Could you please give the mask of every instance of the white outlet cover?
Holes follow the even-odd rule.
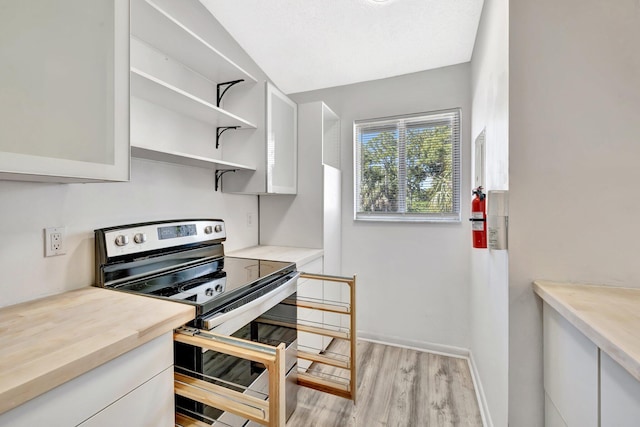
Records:
[[[66,227],[54,227],[50,228],[47,228],[44,230],[45,234],[45,257],[57,256],[66,254]],[[56,236],[59,235],[59,245],[56,244]]]

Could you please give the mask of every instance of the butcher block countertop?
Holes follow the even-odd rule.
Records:
[[[323,256],[323,249],[318,249],[278,246],[268,246],[256,246],[228,252],[224,255],[235,257],[262,259],[277,261],[282,261],[295,262],[298,267]]]
[[[575,327],[624,368],[640,382],[640,289],[550,282],[546,281],[534,281],[534,290],[541,298],[564,317]]]
[[[192,320],[196,314],[194,308],[187,305],[93,287],[87,287],[76,290],[11,306],[0,308],[0,414],[5,412],[141,345]]]

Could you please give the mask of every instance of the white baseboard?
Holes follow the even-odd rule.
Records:
[[[374,342],[382,344],[405,348],[442,355],[451,357],[464,358],[468,358],[469,354],[469,350],[464,348],[427,342],[406,339],[398,337],[367,333],[368,332],[357,331],[357,338],[366,341]]]
[[[493,425],[478,371],[472,354],[470,350],[465,348],[407,339],[398,337],[367,333],[359,330],[356,337],[361,340],[420,351],[437,354],[450,357],[462,358],[467,360],[469,367],[484,427],[493,427]]]
[[[477,398],[480,408],[481,415],[484,427],[493,427],[493,424],[482,384],[480,380],[480,376],[472,353],[470,351],[468,360],[471,373]]]

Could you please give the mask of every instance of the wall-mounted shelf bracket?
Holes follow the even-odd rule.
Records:
[[[227,90],[233,86],[244,81],[244,79],[238,79],[240,80],[236,80],[217,84],[217,107],[220,107],[220,103]],[[221,93],[221,87],[225,87],[224,88]]]
[[[226,131],[230,129],[234,129],[232,130],[238,129],[241,127],[239,126],[227,126],[225,127],[217,127],[216,130],[216,149],[220,148],[219,147],[219,140],[221,135]]]
[[[236,169],[226,169],[224,170],[216,170],[215,173],[215,192],[216,190],[217,192],[221,185],[221,179],[224,174],[228,172],[235,172],[238,170]]]

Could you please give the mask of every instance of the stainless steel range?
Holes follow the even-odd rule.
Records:
[[[209,219],[192,219],[132,224],[95,230],[96,286],[184,303],[196,307],[196,318],[189,326],[221,334],[268,344],[285,342],[287,382],[286,389],[287,417],[294,411],[296,400],[296,354],[297,334],[295,327],[297,316],[295,297],[298,274],[295,263],[240,258],[225,257],[223,243],[227,237],[223,220]],[[245,360],[186,344],[176,343],[175,353],[176,373],[180,370],[226,386],[232,382],[236,388],[257,397],[264,395],[266,371],[255,363],[249,363]],[[183,397],[177,399],[177,410],[204,422],[231,425],[246,425],[247,421]],[[272,319],[266,325],[263,319]]]

